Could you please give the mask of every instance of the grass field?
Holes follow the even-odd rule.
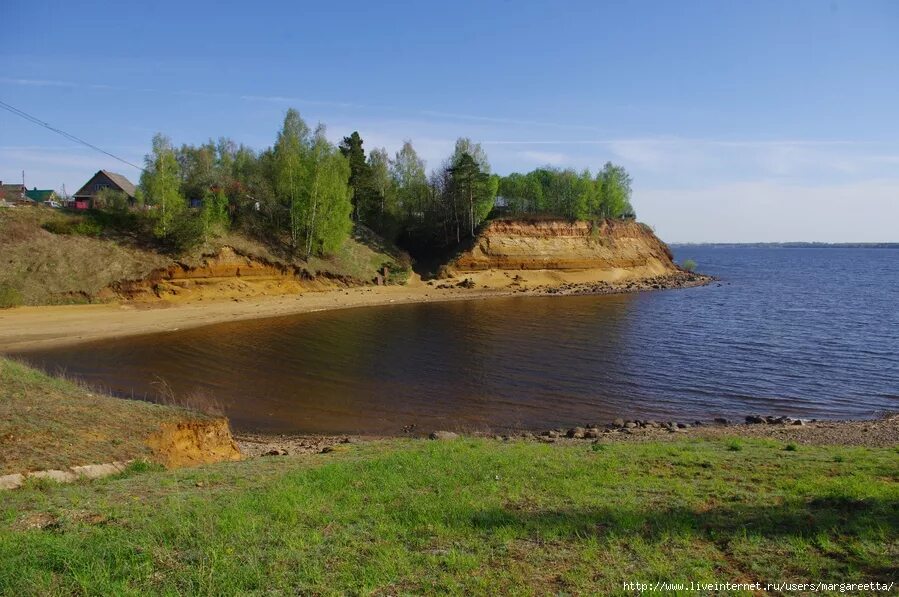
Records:
[[[330,454],[268,458],[172,471],[149,470],[93,482],[65,486],[35,485],[0,496],[0,591],[6,594],[423,594],[611,594],[623,592],[624,581],[821,582],[897,581],[899,567],[899,453],[896,448],[792,447],[764,440],[703,440],[686,438],[667,443],[554,445],[474,439],[441,442],[394,440],[346,446]]]

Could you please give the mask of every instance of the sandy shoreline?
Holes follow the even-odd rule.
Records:
[[[525,273],[520,281],[510,281],[511,276],[493,271],[461,276],[459,280],[441,280],[425,283],[417,279],[404,286],[371,286],[275,296],[261,296],[215,301],[132,303],[22,307],[0,311],[0,352],[14,352],[77,344],[96,340],[194,328],[223,322],[267,318],[330,310],[399,304],[489,299],[498,297],[620,293],[667,288],[679,288],[707,284],[711,279],[695,276],[689,279],[679,276],[636,280],[629,278],[592,277],[582,272]],[[472,287],[462,287],[457,284],[467,279]]]

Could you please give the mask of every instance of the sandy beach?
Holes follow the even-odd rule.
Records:
[[[509,295],[509,290],[437,289],[425,285],[407,286],[365,287],[269,297],[181,303],[162,302],[154,303],[119,303],[79,305],[23,307],[0,311],[0,350],[9,352],[53,346],[68,345],[102,339],[177,330],[231,321],[272,317],[327,310],[419,302],[473,299]]]
[[[613,270],[560,272],[552,271],[501,272],[490,270],[447,279],[424,282],[416,277],[403,286],[370,286],[271,296],[232,297],[216,300],[135,302],[52,306],[29,306],[0,311],[0,351],[11,352],[81,343],[101,339],[179,330],[224,322],[282,316],[320,311],[397,304],[483,299],[507,296],[535,296],[569,294],[606,294],[700,285],[711,280],[700,276],[686,277],[682,275],[634,280],[633,273]]]

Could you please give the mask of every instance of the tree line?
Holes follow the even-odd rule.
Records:
[[[383,147],[366,153],[361,136],[355,131],[335,146],[326,138],[324,125],[311,129],[296,110],[289,109],[272,147],[258,151],[227,139],[177,147],[161,134],[155,137],[140,180],[137,201],[148,208],[143,211],[157,239],[184,249],[234,226],[301,257],[330,254],[337,250],[352,232],[354,225],[363,225],[416,254],[443,252],[476,235],[478,229],[496,210],[515,215],[541,214],[576,219],[632,217],[630,177],[623,168],[608,163],[596,174],[548,168],[503,177],[493,174],[486,154],[481,145],[463,137],[457,140],[452,154],[430,173],[409,140],[391,157]]]
[[[588,169],[579,173],[571,169],[538,168],[527,174],[512,173],[500,181],[500,191],[506,203],[506,210],[512,214],[547,214],[582,220],[632,218],[636,216],[630,202],[631,192],[631,178],[624,168],[608,162],[593,176]]]

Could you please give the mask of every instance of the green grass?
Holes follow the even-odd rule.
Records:
[[[787,453],[781,443],[746,439],[737,453],[726,442],[686,438],[667,443],[611,443],[596,451],[587,443],[564,445],[470,439],[447,442],[396,440],[347,447],[327,455],[269,458],[169,472],[132,470],[125,476],[76,485],[28,487],[0,498],[0,591],[9,594],[432,594],[621,594],[624,581],[863,581],[895,579],[899,573],[899,462],[893,449],[811,447]]]
[[[178,408],[116,398],[96,392],[84,386],[62,378],[47,375],[22,363],[0,357],[0,475],[30,471],[150,457],[153,453],[146,443],[147,436],[159,430],[162,422],[198,418],[203,415]]]

